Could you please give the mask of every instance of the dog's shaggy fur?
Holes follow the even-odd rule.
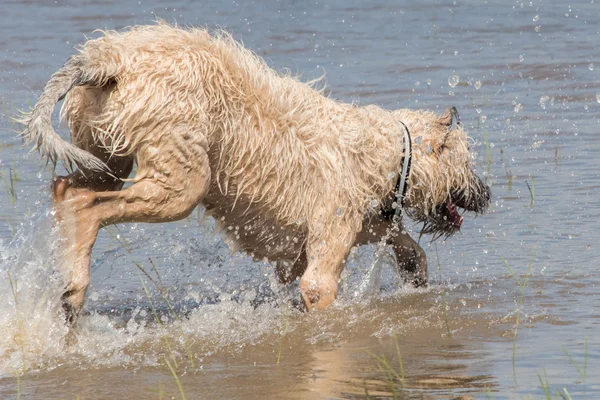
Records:
[[[413,145],[412,167],[404,206],[409,216],[426,223],[428,231],[453,234],[461,225],[454,206],[481,213],[489,203],[490,191],[473,172],[467,137],[452,111],[440,116],[428,111],[385,110],[375,106],[360,107],[324,97],[321,92],[291,76],[276,73],[259,58],[221,31],[213,34],[201,29],[184,30],[161,23],[154,26],[135,27],[123,32],[105,32],[102,38],[89,41],[51,78],[33,111],[24,119],[26,136],[47,158],[80,168],[67,177],[56,179],[53,192],[66,237],[73,237],[68,258],[73,272],[63,300],[73,317],[81,308],[89,280],[89,258],[99,227],[109,224],[135,221],[158,222],[182,219],[201,203],[213,215],[232,243],[257,257],[279,261],[278,273],[283,282],[302,276],[300,286],[306,309],[321,308],[333,302],[346,255],[354,244],[377,241],[384,237],[393,245],[399,262],[416,284],[426,283],[426,262],[423,250],[395,222],[381,217],[379,211],[392,208],[399,168],[405,156],[403,123],[410,129]],[[56,102],[66,96],[62,114],[68,120],[73,144],[62,141],[52,128],[50,116]],[[120,190],[136,161],[138,168],[131,187]]]

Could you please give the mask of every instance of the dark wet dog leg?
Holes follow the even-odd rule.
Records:
[[[388,239],[388,244],[392,246],[396,258],[397,268],[398,272],[405,282],[417,287],[426,286],[428,282],[427,261],[425,251],[406,233],[399,233],[393,237]]]

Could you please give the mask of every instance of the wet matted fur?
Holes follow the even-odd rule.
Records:
[[[403,231],[400,221],[381,216],[395,206],[395,186],[405,153],[403,123],[411,133],[413,149],[412,166],[404,207],[410,217],[425,222],[429,233],[453,234],[463,222],[455,208],[484,212],[490,200],[489,188],[474,174],[467,136],[453,111],[438,116],[431,111],[385,110],[375,106],[358,107],[323,96],[321,92],[291,76],[278,73],[224,32],[210,33],[203,29],[182,29],[161,23],[151,26],[134,27],[122,32],[107,31],[103,37],[86,42],[49,81],[35,107],[24,119],[24,136],[52,161],[79,168],[69,176],[55,180],[52,193],[67,244],[65,260],[71,274],[63,300],[71,320],[79,313],[89,281],[90,253],[100,226],[123,222],[165,222],[183,218],[201,203],[213,215],[232,245],[255,256],[277,261],[279,278],[284,282],[299,278],[303,300],[308,310],[328,306],[337,294],[339,277],[349,250],[356,244],[385,240],[394,248],[399,266],[414,284],[427,283],[426,259],[423,250]],[[50,117],[55,104],[65,96],[62,114],[68,120],[72,143],[64,142],[53,130]],[[135,161],[139,167],[130,187],[122,189]]]

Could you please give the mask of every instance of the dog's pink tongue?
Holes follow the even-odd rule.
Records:
[[[451,217],[452,221],[452,223],[458,228],[462,227],[461,226],[463,221],[463,217],[458,213],[457,208],[451,201],[447,201],[446,207]]]

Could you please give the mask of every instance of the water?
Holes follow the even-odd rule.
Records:
[[[6,300],[0,304],[0,398],[100,398],[181,396],[171,365],[187,398],[349,398],[392,397],[392,385],[375,357],[385,357],[399,374],[398,343],[406,379],[391,379],[395,392],[403,398],[446,398],[464,396],[499,398],[545,397],[537,375],[547,380],[552,392],[566,388],[573,398],[597,398],[600,392],[599,275],[600,208],[597,128],[600,104],[596,50],[598,7],[593,1],[576,1],[568,5],[542,2],[466,1],[400,4],[388,0],[354,5],[344,1],[280,2],[102,1],[5,1],[0,26],[0,169],[4,177],[0,197],[0,290]],[[77,339],[69,345],[56,300],[63,282],[51,255],[54,243],[48,186],[52,174],[21,144],[7,115],[32,106],[49,76],[74,52],[73,47],[98,28],[118,29],[133,24],[148,23],[157,18],[180,23],[223,27],[278,69],[288,68],[306,80],[325,75],[332,97],[362,104],[374,103],[389,108],[428,108],[440,111],[455,105],[475,142],[477,168],[493,189],[493,205],[487,216],[466,219],[461,233],[445,242],[422,243],[428,254],[432,287],[423,291],[401,288],[389,266],[374,263],[373,248],[362,248],[353,254],[343,280],[341,297],[329,311],[307,315],[297,310],[298,287],[279,287],[270,264],[252,262],[244,255],[231,255],[223,242],[212,234],[211,222],[193,217],[175,224],[129,225],[103,231],[94,249],[91,286]],[[526,285],[523,292],[502,261],[501,256]],[[586,384],[564,350],[581,369],[587,359]],[[160,290],[136,266],[138,264],[160,285]],[[533,205],[528,184],[535,193]]]

